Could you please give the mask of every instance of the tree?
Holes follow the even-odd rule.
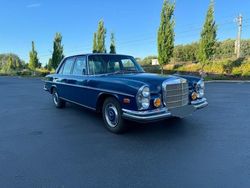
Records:
[[[15,63],[16,65],[15,59],[10,55],[9,55],[6,63],[4,64],[3,69],[4,72],[7,73],[11,72],[11,71],[16,69]]]
[[[25,62],[19,58],[16,54],[12,54],[10,53],[8,54],[0,54],[0,69],[2,69],[4,71],[8,70],[9,71],[10,69],[19,70],[23,68],[25,68]]]
[[[151,55],[152,56],[148,56],[143,59],[142,59],[139,61],[138,62],[143,66],[148,66],[152,65],[152,60],[157,59],[157,56]]]
[[[29,54],[29,68],[32,70],[34,70],[38,67],[39,63],[37,52],[35,49],[35,45],[33,40],[32,42],[32,49]]]
[[[196,58],[198,47],[198,43],[190,43],[192,44],[180,45],[175,46],[174,51],[174,60],[178,62],[185,62],[189,61],[193,62],[197,62],[197,58]]]
[[[50,72],[52,69],[52,59],[50,58],[47,65],[47,68]]]
[[[199,61],[202,65],[202,71],[204,67],[211,59],[212,59],[216,51],[216,45],[217,27],[215,23],[214,14],[214,2],[215,1],[211,0],[210,3],[207,13],[205,21],[201,34],[201,38],[199,44],[198,57]]]
[[[115,38],[114,33],[111,33],[111,39],[110,52],[112,54],[116,54],[116,49],[115,42]]]
[[[93,51],[92,49],[93,53],[97,53],[97,35],[95,31],[93,41]]]
[[[62,35],[60,33],[56,33],[55,38],[53,44],[53,50],[51,62],[51,68],[56,69],[61,61],[64,57],[63,52],[62,37]]]
[[[175,36],[174,31],[174,27],[175,23],[173,17],[175,6],[175,4],[170,2],[169,0],[164,0],[163,6],[161,14],[161,20],[160,25],[158,31],[158,57],[159,63],[161,67],[161,72],[163,75],[163,66],[169,63],[172,57],[173,57],[174,45],[174,38]]]
[[[98,24],[97,37],[97,52],[100,53],[106,53],[105,41],[106,35],[106,30],[104,26],[104,21],[102,20],[100,20]]]

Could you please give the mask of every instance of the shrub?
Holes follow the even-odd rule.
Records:
[[[16,72],[16,75],[19,76],[31,76],[32,74],[32,72],[28,69],[24,69],[24,70]]]
[[[158,73],[156,74],[160,73],[160,66],[156,66],[158,65],[154,66],[150,65],[151,66],[143,66],[144,71],[152,73]]]
[[[40,77],[44,77],[52,72],[48,71],[50,70],[44,69],[36,69],[35,74],[36,72],[36,76]]]
[[[242,64],[241,68],[242,72],[242,76],[250,76],[250,62],[245,62],[247,63]]]

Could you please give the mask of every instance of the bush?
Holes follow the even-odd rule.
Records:
[[[52,73],[46,69],[37,69],[34,71],[33,71],[29,69],[25,69],[18,71],[12,70],[6,71],[8,72],[1,70],[0,71],[0,75],[2,76],[6,75],[4,76],[25,76],[29,77],[27,76],[40,77],[44,77],[49,74]]]
[[[151,66],[143,66],[144,71],[152,73],[158,73],[156,74],[160,73],[160,66],[156,65],[156,66],[149,65]]]
[[[250,62],[247,62],[243,64],[242,63],[241,68],[242,72],[242,76],[250,76]]]
[[[232,70],[232,74],[233,76],[237,76],[237,77],[242,75],[242,72],[241,67],[234,67]]]
[[[50,70],[44,69],[36,69],[35,73],[36,75],[36,76],[40,77],[44,77],[52,72],[48,71]]]
[[[16,75],[19,76],[31,76],[32,74],[32,72],[30,70],[26,69],[24,69],[24,70],[16,72]]]
[[[192,63],[191,64],[187,64],[180,66],[176,68],[177,71],[192,72],[199,72],[199,71],[201,68],[200,64]]]

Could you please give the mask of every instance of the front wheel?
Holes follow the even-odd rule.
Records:
[[[57,109],[58,108],[64,108],[66,103],[64,103],[66,102],[59,98],[59,97],[58,93],[56,89],[54,89],[52,94],[52,98],[53,102]]]
[[[122,133],[126,130],[126,127],[122,118],[122,111],[119,103],[116,99],[111,97],[112,98],[107,98],[104,102],[102,109],[102,113],[105,124],[105,127],[110,131],[117,134]]]

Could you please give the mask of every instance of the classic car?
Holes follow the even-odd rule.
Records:
[[[86,54],[67,57],[62,60],[55,73],[47,76],[46,75],[44,89],[52,95],[53,103],[57,108],[61,108],[65,107],[65,103],[68,102],[76,104],[98,112],[102,113],[105,126],[108,130],[114,133],[121,133],[126,129],[127,125],[126,120],[130,120],[140,122],[147,122],[156,121],[172,117],[183,118],[193,113],[196,109],[201,109],[209,104],[204,96],[204,81],[200,78],[190,76],[168,75],[161,75],[146,73],[132,56],[124,55],[98,54]]]

